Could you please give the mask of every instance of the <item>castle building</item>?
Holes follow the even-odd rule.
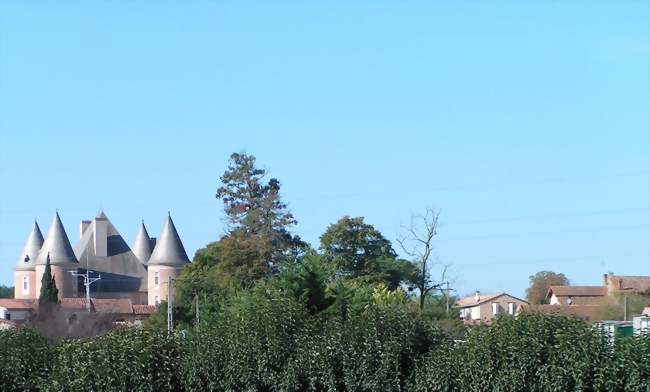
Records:
[[[150,238],[143,221],[132,247],[129,246],[103,211],[92,220],[83,220],[80,225],[80,239],[73,248],[57,211],[45,239],[36,221],[28,236],[25,245],[16,262],[14,275],[15,289],[14,298],[18,300],[35,300],[39,297],[42,277],[48,260],[59,292],[60,299],[85,297],[84,279],[78,274],[84,274],[88,271],[91,277],[102,277],[91,286],[91,298],[99,300],[128,300],[134,305],[155,305],[168,299],[169,283],[179,275],[183,267],[190,262],[171,217],[167,215],[159,238]]]

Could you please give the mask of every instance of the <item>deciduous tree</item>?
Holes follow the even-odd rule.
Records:
[[[530,283],[530,287],[526,291],[527,301],[531,304],[542,304],[546,303],[546,296],[548,289],[551,285],[569,285],[569,281],[565,275],[561,273],[557,273],[550,271],[541,271],[529,277]]]

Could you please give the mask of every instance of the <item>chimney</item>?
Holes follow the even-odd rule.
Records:
[[[107,219],[99,217],[94,220],[94,237],[95,255],[99,257],[107,257]]]
[[[480,300],[480,291],[477,290],[475,293],[475,296],[474,297],[476,302],[479,302]]]
[[[80,224],[80,239],[82,238],[87,228],[90,226],[91,222],[92,221],[86,220],[82,220]]]

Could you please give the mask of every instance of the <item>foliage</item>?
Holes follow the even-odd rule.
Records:
[[[154,330],[121,328],[89,341],[75,340],[65,341],[56,346],[52,371],[42,389],[49,391],[85,391],[89,390],[102,391],[149,391],[178,390],[180,381],[178,371],[182,347],[178,337],[168,336],[163,332]]]
[[[594,314],[595,319],[602,320],[624,320],[625,312],[625,306],[627,306],[627,315],[629,321],[632,315],[640,314],[645,306],[648,306],[649,300],[647,296],[630,293],[613,293],[613,294],[599,301]]]
[[[288,293],[294,298],[305,305],[310,313],[314,314],[326,309],[332,304],[333,300],[327,293],[327,286],[333,277],[333,271],[322,261],[322,257],[314,251],[309,251],[307,254],[300,258],[298,263],[287,263],[280,269],[280,273],[270,282],[279,289]]]
[[[364,218],[344,216],[335,223],[329,226],[326,231],[320,238],[323,261],[329,264],[335,271],[337,278],[352,279],[356,280],[361,284],[370,284],[383,283],[391,290],[395,290],[403,283],[408,282],[412,275],[413,269],[411,264],[398,258],[390,242],[372,225],[364,222]]]
[[[292,371],[287,371],[287,365],[295,354],[294,348],[307,318],[306,308],[293,299],[268,286],[259,286],[254,291],[241,294],[231,299],[221,312],[215,323],[208,328],[202,329],[188,341],[188,353],[183,362],[183,384],[186,390],[198,391],[209,390],[251,391],[284,390],[295,390],[295,381]]]
[[[350,308],[346,318],[322,312],[311,316],[303,304],[269,284],[260,284],[254,289],[237,294],[222,305],[214,322],[199,329],[168,336],[165,332],[143,328],[119,329],[91,340],[67,340],[53,345],[33,330],[24,327],[0,331],[0,389],[8,391],[28,390],[51,391],[156,391],[160,390],[195,391],[422,391],[529,391],[533,392],[560,391],[647,391],[650,385],[650,335],[636,338],[617,338],[612,344],[596,329],[577,319],[560,316],[522,314],[517,319],[501,315],[492,327],[474,327],[463,341],[451,341],[425,313],[392,299],[401,295],[388,289],[375,288],[372,301],[362,308]]]
[[[39,306],[44,307],[48,307],[58,303],[58,291],[54,277],[51,272],[51,267],[50,263],[49,254],[48,255],[46,264],[42,278],[41,283],[41,288],[39,298]]]
[[[541,271],[529,277],[530,283],[530,287],[526,289],[526,295],[527,301],[531,304],[542,304],[546,303],[546,295],[550,286],[555,285],[569,285],[570,283],[566,276],[562,273],[557,273],[550,271]]]
[[[334,224],[330,225],[320,239],[322,252],[325,260],[334,265],[339,273],[355,275],[363,273],[367,269],[369,261],[380,258],[395,258],[396,254],[390,242],[373,226],[364,222],[364,217],[351,218],[345,215]]]
[[[50,374],[52,351],[46,339],[31,328],[19,328],[12,330],[0,330],[0,391],[23,391],[36,390],[38,384]]]
[[[230,246],[241,246],[244,252],[244,264],[251,264],[249,258],[253,258],[252,262],[260,269],[264,271],[273,270],[287,255],[296,253],[304,244],[299,237],[293,235],[289,232],[289,228],[297,223],[286,203],[281,200],[280,193],[281,183],[273,177],[268,182],[262,183],[267,171],[256,167],[256,159],[252,155],[233,153],[230,157],[228,168],[221,177],[222,185],[217,189],[216,197],[223,201],[230,229],[228,236],[233,242]]]
[[[645,336],[632,338],[621,338],[617,339],[615,344],[609,361],[603,366],[599,368],[595,380],[595,390],[616,392],[639,391],[646,391],[650,390],[650,334],[646,334]]]
[[[0,285],[0,298],[13,298],[14,296],[14,287]]]

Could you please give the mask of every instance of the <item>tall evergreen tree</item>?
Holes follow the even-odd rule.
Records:
[[[248,268],[270,272],[276,269],[279,263],[289,255],[294,254],[305,245],[299,237],[291,234],[289,230],[297,222],[280,196],[280,183],[276,178],[272,178],[265,182],[266,171],[256,167],[256,160],[254,156],[246,154],[233,153],[230,157],[228,168],[221,177],[222,186],[217,189],[216,197],[223,201],[229,227],[229,233],[221,240],[223,247],[240,247],[246,250],[246,260],[234,260],[233,263],[244,265]],[[251,249],[255,255],[251,260]]]
[[[58,303],[58,291],[54,277],[51,272],[51,268],[49,254],[48,255],[46,260],[46,264],[41,283],[41,289],[39,299],[39,306],[46,306],[53,305]]]

